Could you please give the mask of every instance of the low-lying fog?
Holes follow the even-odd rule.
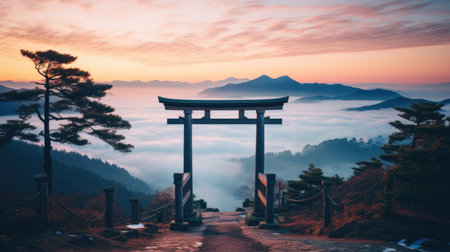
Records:
[[[173,186],[173,172],[183,172],[183,125],[166,125],[166,119],[182,116],[182,111],[165,111],[162,104],[158,103],[157,96],[175,98],[196,99],[195,95],[201,90],[187,89],[168,89],[141,87],[129,87],[117,85],[102,101],[116,108],[116,112],[131,123],[133,129],[123,132],[128,142],[136,146],[130,154],[120,154],[99,141],[92,138],[92,144],[82,147],[53,144],[57,148],[72,150],[111,162],[125,168],[133,175],[160,189]],[[325,140],[344,137],[369,139],[380,135],[387,136],[392,133],[393,129],[388,122],[398,119],[396,111],[392,109],[360,112],[343,110],[347,108],[373,104],[377,101],[329,101],[309,104],[288,103],[282,111],[267,111],[266,116],[283,119],[283,125],[265,125],[265,152],[277,152],[285,150],[300,152],[306,144],[317,144]],[[254,169],[243,169],[239,163],[230,161],[231,158],[253,156],[255,149],[255,125],[193,125],[193,164],[194,192],[198,198],[204,198],[210,207],[218,207],[221,211],[235,209],[242,201],[234,197],[234,190],[254,175]],[[237,117],[237,112],[212,112],[212,117]],[[302,168],[292,170],[292,177],[284,177],[284,179],[296,179]],[[203,117],[202,112],[194,112],[193,117]],[[255,112],[247,112],[246,117],[255,117]],[[346,176],[352,172],[349,166],[348,171],[341,175]],[[297,97],[290,97],[290,102],[294,101]],[[445,114],[449,114],[447,105]]]

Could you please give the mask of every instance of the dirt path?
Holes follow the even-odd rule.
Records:
[[[223,223],[217,224],[207,225],[203,233],[204,237],[203,241],[203,245],[201,246],[199,251],[245,251],[252,252],[265,251],[269,251],[269,248],[264,246],[260,243],[242,234],[241,229],[239,223]]]
[[[370,252],[375,251],[379,252],[386,251],[412,251],[401,247],[394,243],[385,242],[363,241],[352,241],[340,239],[331,239],[319,237],[310,237],[299,235],[291,234],[283,230],[265,230],[243,225],[244,219],[244,214],[237,212],[226,212],[222,213],[203,213],[203,218],[204,225],[197,227],[190,227],[190,230],[186,232],[176,232],[165,229],[161,230],[161,234],[157,235],[148,246],[138,251],[353,251]]]

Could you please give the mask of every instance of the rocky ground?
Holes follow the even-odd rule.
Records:
[[[412,251],[391,242],[365,241],[342,239],[333,239],[313,237],[292,234],[283,229],[273,230],[260,229],[256,227],[251,227],[243,225],[245,215],[241,212],[227,212],[221,213],[213,212],[203,213],[203,221],[204,225],[197,227],[190,227],[188,231],[171,231],[166,228],[160,229],[160,233],[146,246],[135,250],[144,251]]]
[[[105,232],[103,229],[93,230],[89,233],[73,233],[51,230],[42,233],[25,235],[7,236],[0,237],[0,251],[291,251],[383,251],[387,252],[394,251],[412,251],[392,242],[339,239],[332,239],[324,237],[298,235],[291,233],[284,229],[267,230],[243,225],[246,212],[204,212],[203,217],[204,226],[190,227],[188,231],[170,231],[167,224],[161,225],[157,228],[150,224],[143,228],[135,230],[119,227],[114,230]]]

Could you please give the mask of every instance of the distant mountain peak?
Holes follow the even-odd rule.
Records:
[[[272,78],[266,75],[261,75],[261,76],[253,80],[274,80]]]
[[[277,78],[279,80],[294,80],[287,75],[284,75]]]
[[[398,107],[408,107],[413,103],[422,102],[431,103],[446,104],[450,103],[450,99],[443,100],[439,102],[436,102],[423,99],[413,99],[401,96],[391,99],[376,104],[365,106],[352,108],[348,108],[345,110],[350,111],[362,111],[375,110],[386,109],[390,109]]]
[[[274,79],[266,75],[260,75],[258,78],[241,83],[206,89],[201,92],[200,95],[219,97],[231,97],[254,96],[296,96],[321,95],[328,96],[347,95],[359,89],[353,87],[341,85],[317,84],[302,84],[294,80],[286,75],[278,77]]]

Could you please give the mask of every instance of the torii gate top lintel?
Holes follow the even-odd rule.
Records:
[[[197,100],[175,99],[167,98],[158,96],[159,102],[164,104],[166,110],[279,110],[283,108],[284,103],[288,102],[288,96],[280,98],[270,99],[246,100]]]
[[[250,119],[245,116],[245,110],[254,110],[263,114],[265,110],[279,110],[283,109],[283,105],[288,102],[288,96],[284,97],[271,99],[235,100],[197,100],[175,99],[167,98],[158,96],[159,102],[164,104],[166,110],[182,110],[186,113],[189,113],[194,110],[205,110],[204,118],[192,119],[191,124],[255,124],[257,123],[256,119]],[[233,119],[212,119],[210,115],[210,110],[235,110],[239,111],[239,118]],[[185,124],[184,118],[180,117],[180,118],[172,118],[167,119],[167,124]],[[264,124],[282,124],[282,119],[272,119],[269,117],[264,117]]]

